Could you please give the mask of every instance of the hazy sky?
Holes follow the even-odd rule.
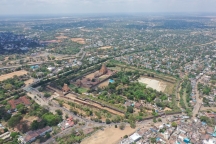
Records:
[[[23,14],[66,14],[89,13],[123,13],[128,12],[126,13],[135,12],[216,12],[216,0],[0,0],[0,15]]]

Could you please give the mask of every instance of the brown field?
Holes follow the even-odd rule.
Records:
[[[133,129],[128,126],[126,126],[124,130],[120,130],[119,128],[114,128],[114,125],[113,127],[109,127],[104,129],[103,131],[101,130],[97,132],[93,135],[91,137],[87,138],[80,143],[83,144],[114,144],[116,143],[126,135],[129,135],[133,133],[134,131],[135,133],[135,129]]]
[[[27,74],[28,72],[24,70],[20,70],[20,71],[13,72],[8,74],[1,75],[0,77],[0,81],[2,81],[6,80],[10,78],[14,78],[12,77],[16,75],[18,76],[21,76]]]
[[[216,112],[216,107],[204,107],[202,106],[200,110],[201,111],[208,111],[208,110]]]
[[[67,39],[69,37],[62,35],[55,38],[59,40],[60,39]]]
[[[86,44],[85,39],[81,38],[71,38],[72,41],[80,44]]]
[[[25,116],[25,118],[24,116],[22,120],[24,121],[33,122],[33,121],[38,119],[38,117],[34,116]]]
[[[94,77],[99,71],[96,71],[96,72],[89,74],[85,76],[86,78],[93,79]]]
[[[24,82],[26,86],[27,85],[31,84],[35,81],[34,80],[32,77],[31,79],[27,80]]]
[[[98,85],[100,86],[97,87],[104,88],[102,87],[107,87],[109,84],[109,80],[106,81]]]
[[[103,50],[112,48],[112,46],[106,46],[102,47],[98,48],[98,49],[102,49]]]

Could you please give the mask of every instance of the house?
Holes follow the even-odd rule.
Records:
[[[9,138],[10,138],[10,132],[6,132],[0,135],[0,139],[5,140]]]
[[[15,107],[20,104],[25,104],[23,105],[27,106],[31,104],[29,99],[25,96],[21,97],[15,100],[16,99],[9,100],[8,102],[13,110],[17,108]]]
[[[22,144],[30,143],[34,141],[37,137],[42,136],[44,136],[47,132],[51,132],[52,131],[52,127],[46,126],[45,128],[36,130],[35,131],[31,131],[27,132],[25,136],[24,137],[20,136],[18,139],[18,141]]]

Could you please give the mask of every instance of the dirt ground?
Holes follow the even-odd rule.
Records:
[[[32,77],[31,79],[27,80],[24,82],[26,86],[27,85],[31,84],[35,81],[34,80]]]
[[[91,79],[93,79],[95,75],[96,74],[100,71],[96,71],[96,72],[90,74],[84,77]]]
[[[114,128],[114,126],[110,127],[112,128],[109,127],[104,129],[103,131],[101,130],[95,133],[95,134],[81,142],[81,144],[113,144],[117,143],[120,139],[126,135],[129,135],[133,133],[134,131],[135,133],[135,129],[130,128],[129,126],[125,127],[125,129],[123,130],[118,129],[120,128]]]
[[[106,46],[102,47],[98,48],[98,49],[102,49],[103,50],[112,48],[112,46]]]
[[[156,79],[144,78],[142,77],[137,80],[141,83],[147,84],[147,88],[148,87],[155,89],[155,90],[164,92],[165,88],[166,88],[166,84],[161,81],[155,80]]]
[[[14,78],[12,77],[16,75],[18,76],[21,76],[27,74],[28,72],[24,70],[20,70],[20,71],[13,72],[8,74],[1,75],[0,77],[0,81],[2,81],[6,80],[10,78]]]
[[[55,38],[57,39],[67,39],[69,37],[62,35],[57,37]]]
[[[100,86],[97,87],[104,88],[102,87],[107,87],[109,84],[109,80],[106,81],[98,85]]]
[[[24,121],[33,122],[33,121],[38,119],[38,117],[32,116],[25,116],[25,118],[24,116],[22,120]]]
[[[216,112],[216,107],[203,107],[203,105],[200,109],[200,111],[206,111],[211,110]]]
[[[71,38],[72,41],[80,44],[86,44],[85,39],[81,38]]]
[[[166,111],[170,111],[173,110],[167,107],[163,110]]]

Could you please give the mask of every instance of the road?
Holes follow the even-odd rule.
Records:
[[[195,88],[196,92],[196,103],[193,110],[193,118],[195,118],[199,111],[202,105],[203,101],[202,97],[201,99],[200,97],[198,88],[198,84],[204,76],[207,71],[204,73],[203,74],[196,82]]]

